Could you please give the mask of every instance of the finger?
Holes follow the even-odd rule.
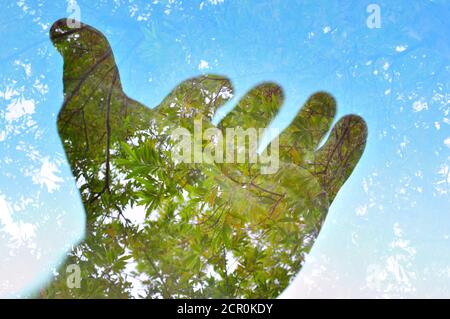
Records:
[[[244,96],[233,110],[219,123],[219,127],[223,129],[240,127],[244,129],[253,128],[257,129],[262,128],[266,128],[270,123],[277,113],[283,102],[284,96],[281,87],[273,83],[264,83],[254,88]]]
[[[105,185],[109,184],[110,166],[113,145],[123,141],[132,136],[134,132],[148,127],[151,116],[151,110],[126,96],[123,92],[118,71],[111,48],[106,38],[97,30],[87,25],[79,23],[79,27],[69,27],[65,18],[54,23],[50,30],[50,37],[53,43],[64,59],[64,70],[63,74],[64,90],[64,101],[58,116],[58,130],[73,171],[76,176],[83,175],[89,180],[89,188],[91,193],[106,189]],[[104,177],[98,177],[98,172],[103,170]]]
[[[285,160],[297,163],[303,162],[306,154],[314,152],[325,135],[329,130],[334,119],[336,111],[336,103],[334,99],[330,94],[323,92],[318,92],[311,96],[294,119],[288,128],[281,133],[279,137],[280,149],[280,156]]]
[[[237,162],[242,164],[239,168],[243,174],[253,175],[249,167],[257,167],[247,163],[254,163],[256,160],[258,145],[265,129],[276,115],[283,102],[284,97],[281,87],[273,83],[264,83],[255,87],[246,94],[238,103],[235,108],[222,119],[218,126],[226,137],[224,141],[224,147],[227,158],[226,163]],[[236,164],[230,165],[224,164],[222,169],[236,170]],[[232,134],[227,130],[233,130]],[[236,158],[234,153],[236,150]]]
[[[354,115],[348,115],[339,120],[333,129],[326,143],[320,149],[316,151],[313,172],[319,179],[328,196],[331,203],[339,190],[353,171],[363,153],[366,143],[368,130],[365,122],[361,117]]]
[[[160,105],[154,109],[162,116],[164,120],[181,124],[184,126],[182,122],[192,122],[192,119],[202,116],[206,120],[210,121],[218,108],[232,98],[233,90],[231,81],[227,78],[215,75],[205,75],[193,78],[185,81],[178,85],[163,101]]]
[[[80,23],[76,26],[69,26],[66,19],[60,19],[53,24],[50,30],[50,37],[54,45],[64,59],[63,81],[64,85],[64,101],[59,115],[60,119],[66,115],[79,115],[83,110],[92,119],[104,116],[107,101],[112,101],[110,109],[111,114],[118,117],[119,122],[138,108],[145,109],[142,105],[128,98],[123,91],[118,70],[111,47],[108,41],[101,32],[87,25]],[[73,116],[63,121],[73,120]]]
[[[79,23],[79,27],[67,26],[67,19],[61,19],[54,23],[50,30],[50,37],[54,45],[64,59],[64,74],[63,74],[65,98],[67,102],[74,96],[87,89],[95,90],[110,86],[109,85],[115,77],[115,87],[121,88],[120,81],[117,77],[117,69],[112,50],[106,38],[97,30],[87,25]]]

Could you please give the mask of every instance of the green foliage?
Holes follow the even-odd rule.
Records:
[[[78,298],[128,298],[139,285],[145,288],[138,293],[145,298],[182,298],[220,297],[271,298],[277,296],[300,269],[305,257],[318,235],[332,201],[356,165],[364,150],[367,132],[364,120],[351,114],[338,121],[322,147],[317,147],[333,123],[336,110],[335,100],[328,94],[322,92],[312,95],[292,123],[280,136],[280,168],[275,174],[261,175],[261,164],[254,163],[198,164],[175,163],[171,156],[174,146],[169,132],[182,126],[192,132],[194,119],[202,119],[204,129],[214,127],[210,121],[217,109],[231,98],[233,87],[228,79],[211,75],[190,79],[182,83],[156,108],[150,109],[127,97],[122,90],[118,71],[108,42],[100,32],[86,25],[70,30],[61,19],[51,28],[51,39],[64,58],[64,103],[58,116],[58,130],[74,175],[77,181],[88,218],[86,240],[71,251],[66,264],[78,263],[82,270],[82,289],[68,289],[65,283],[64,265],[51,284],[41,293],[41,297]],[[282,89],[275,84],[265,83],[251,90],[217,126],[225,133],[226,128],[266,128],[283,104]],[[141,223],[130,222],[129,210],[134,207],[145,208],[145,221]]]

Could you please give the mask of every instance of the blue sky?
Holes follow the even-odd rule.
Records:
[[[338,101],[338,117],[350,113],[362,115],[369,126],[369,139],[365,154],[354,173],[339,193],[331,208],[325,225],[303,269],[283,296],[290,297],[450,297],[450,40],[450,1],[305,1],[249,0],[157,1],[105,0],[95,4],[80,0],[81,20],[100,30],[108,37],[118,63],[124,88],[128,95],[151,107],[157,105],[180,81],[202,73],[224,74],[232,80],[236,89],[236,99],[226,106],[223,113],[232,108],[237,99],[253,86],[264,81],[273,81],[283,86],[286,96],[285,105],[273,125],[279,127],[286,126],[309,95],[322,89],[333,94]],[[43,284],[69,247],[82,237],[85,219],[81,203],[56,130],[56,115],[62,102],[62,60],[49,41],[48,30],[54,21],[69,14],[67,1],[24,0],[12,1],[1,0],[0,25],[2,38],[0,48],[0,296],[24,295]],[[372,29],[366,25],[368,4],[377,4],[381,10],[381,27]]]

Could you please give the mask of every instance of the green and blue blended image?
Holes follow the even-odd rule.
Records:
[[[232,0],[166,1],[7,1],[2,0],[0,71],[0,298],[446,298],[450,297],[450,42],[449,1],[263,1]],[[257,145],[259,153],[279,147],[277,171],[264,175],[264,165],[246,159],[239,162],[178,162],[171,157],[177,146],[170,133],[179,128],[195,134],[198,121],[205,131],[215,132],[210,145],[205,139],[200,149],[224,145],[226,152],[234,146],[224,142],[227,129],[268,129]]]

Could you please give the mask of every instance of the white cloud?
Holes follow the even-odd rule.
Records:
[[[32,224],[21,221],[14,221],[11,214],[12,209],[9,206],[4,196],[0,196],[0,223],[2,226],[1,230],[10,236],[10,241],[15,248],[21,245],[26,242],[29,242],[35,235],[36,226]]]
[[[361,205],[363,206],[358,206],[356,209],[356,215],[359,216],[363,216],[367,214],[367,209],[368,209],[367,205]]]
[[[329,26],[325,26],[323,29],[323,33],[326,34],[330,32],[331,31],[331,27]]]
[[[428,110],[428,104],[424,101],[422,99],[414,102],[412,107],[414,111],[415,112],[419,112],[424,110]]]
[[[15,63],[16,65],[21,66],[24,70],[27,77],[27,78],[31,76],[32,72],[31,64],[30,63],[26,63],[19,61],[21,60],[16,60]]]
[[[201,60],[198,67],[199,70],[204,70],[209,68],[209,63],[207,61],[203,60]]]
[[[447,194],[449,192],[450,188],[449,189],[450,181],[450,167],[446,164],[442,164],[437,172],[439,180],[435,183],[435,188],[438,193],[438,194],[443,195]]]
[[[397,45],[395,49],[397,53],[398,52],[400,53],[405,51],[408,47],[407,45]]]
[[[445,139],[444,142],[445,145],[450,148],[450,137],[449,137]]]
[[[0,90],[0,97],[4,98],[6,100],[10,100],[12,97],[20,95],[18,94],[20,93],[16,90],[8,86],[4,92],[1,92]]]
[[[29,115],[34,113],[35,111],[35,101],[32,99],[28,100],[22,97],[15,99],[7,106],[7,112],[5,115],[5,119],[10,122],[11,122],[20,118],[25,115]]]
[[[47,92],[48,94],[48,85],[43,83],[38,79],[36,79],[33,85],[33,86],[40,94],[45,95]]]
[[[223,0],[208,0],[209,3],[213,5],[217,5],[222,3],[225,1]]]
[[[434,125],[436,129],[436,130],[440,130],[441,126],[439,122],[435,122]]]
[[[43,161],[40,169],[36,171],[32,178],[33,183],[38,184],[42,186],[46,186],[48,191],[48,192],[52,193],[53,191],[58,190],[60,186],[59,184],[63,182],[62,178],[56,175],[60,171],[55,163],[50,162],[48,158],[45,158]]]

